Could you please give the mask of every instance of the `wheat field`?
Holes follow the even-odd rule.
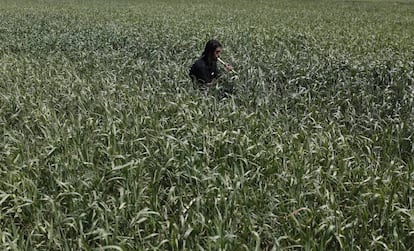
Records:
[[[126,0],[116,1],[0,0],[0,213],[0,250],[414,250],[414,1],[312,1],[178,0],[164,1]],[[222,58],[238,71],[238,80],[228,74],[219,79],[216,87],[201,93],[188,78],[189,67],[200,55],[206,42],[213,37],[223,44]]]

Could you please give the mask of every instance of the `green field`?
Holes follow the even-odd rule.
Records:
[[[324,250],[414,250],[414,2],[405,0],[392,1],[232,0],[224,1],[76,0],[0,0],[0,199],[0,250]],[[221,58],[231,63],[239,74],[237,81],[226,75],[206,94],[193,87],[188,76],[189,67],[200,55],[206,42],[212,38],[219,40],[225,47]],[[222,90],[231,87],[236,91],[231,95],[224,95]]]

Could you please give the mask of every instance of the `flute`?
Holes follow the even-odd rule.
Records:
[[[229,65],[223,61],[219,58],[216,59],[225,66]],[[229,70],[235,74],[239,74],[233,69]]]

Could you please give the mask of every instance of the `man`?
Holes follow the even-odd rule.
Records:
[[[190,70],[189,74],[193,81],[197,82],[201,88],[210,87],[214,86],[215,84],[213,80],[218,77],[217,61],[221,54],[222,50],[222,45],[218,41],[214,40],[207,41],[207,43],[201,57],[193,64]],[[228,64],[225,67],[226,72],[232,70],[232,66]]]

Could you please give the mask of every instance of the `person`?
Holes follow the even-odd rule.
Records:
[[[222,49],[222,45],[216,40],[213,39],[207,42],[204,50],[200,58],[191,66],[189,74],[191,78],[194,82],[198,83],[199,87],[203,88],[215,86],[214,79],[218,78],[219,74],[217,66],[217,60],[221,55]],[[227,72],[233,69],[231,65],[227,64],[225,67],[225,71]]]

